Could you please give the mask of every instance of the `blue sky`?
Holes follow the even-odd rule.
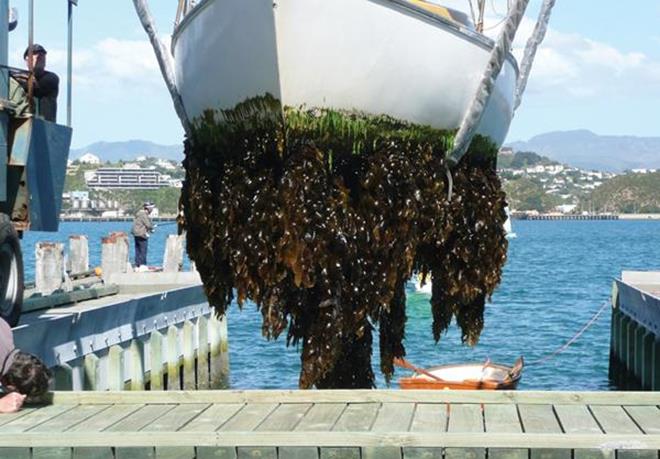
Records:
[[[656,0],[638,0],[626,3],[609,0],[558,0],[547,39],[538,56],[525,99],[514,120],[507,141],[526,140],[534,135],[554,130],[589,129],[599,134],[651,136],[660,136],[659,112],[660,108],[660,3]],[[80,0],[75,12],[74,97],[73,115],[74,133],[73,147],[80,148],[96,141],[115,141],[142,139],[164,144],[180,144],[183,135],[145,35],[137,19],[131,0]],[[66,46],[66,0],[35,0],[35,40],[48,48],[48,66],[62,76],[59,116],[60,123],[66,120],[65,78]],[[27,42],[27,0],[10,0],[10,4],[19,10],[19,27],[10,34],[10,65],[22,66],[22,53]],[[166,40],[171,32],[177,4],[176,0],[151,0],[150,4],[162,36]],[[517,54],[532,29],[541,1],[532,0],[516,44]],[[497,22],[495,13],[505,11],[506,0],[488,0],[487,12],[491,21]],[[466,0],[447,0],[440,3],[465,9]]]

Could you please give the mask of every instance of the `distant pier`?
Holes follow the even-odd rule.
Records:
[[[620,216],[616,214],[606,214],[602,215],[594,214],[587,215],[569,214],[533,214],[513,213],[512,218],[519,220],[532,220],[536,221],[541,220],[619,220]]]
[[[641,272],[623,271],[621,280],[616,280],[613,285],[611,339],[609,377],[618,387],[625,388],[660,391],[660,272]]]
[[[95,216],[73,216],[64,214],[60,216],[60,221],[65,222],[132,222],[135,217],[131,215],[109,217]],[[167,222],[176,222],[176,216],[161,216],[159,217],[150,217],[151,221],[156,223]]]
[[[550,213],[543,214],[537,213],[513,212],[511,215],[513,219],[520,220],[531,220],[535,221],[544,220],[580,220],[584,221],[589,220],[660,220],[660,214],[613,214],[609,213],[599,214],[572,214]]]

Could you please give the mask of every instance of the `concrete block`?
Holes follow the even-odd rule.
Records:
[[[121,232],[115,232],[102,239],[102,264],[103,278],[106,279],[116,273],[124,273],[128,272],[129,263],[128,259],[129,253],[129,245],[128,234]]]
[[[69,237],[69,255],[67,265],[67,270],[72,274],[77,274],[89,271],[89,249],[87,236],[81,235],[73,235]]]
[[[178,272],[182,270],[183,264],[183,257],[185,240],[185,236],[170,235],[167,239],[165,249],[163,264],[163,272]]]
[[[62,287],[64,266],[64,246],[62,243],[42,242],[38,242],[35,249],[36,261],[35,283],[37,291],[43,295],[49,295]]]

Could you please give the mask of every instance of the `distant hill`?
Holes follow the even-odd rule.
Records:
[[[513,154],[506,154],[500,153],[498,156],[498,161],[497,165],[499,169],[522,169],[538,165],[554,165],[559,163],[548,158],[537,154],[533,152],[523,151],[517,151]]]
[[[536,136],[526,142],[513,142],[507,145],[517,151],[532,151],[569,165],[587,170],[596,170],[614,172],[621,172],[627,169],[650,168],[660,168],[660,137],[608,136],[599,135],[587,130],[552,132]]]
[[[643,174],[628,174],[615,177],[594,190],[590,197],[593,207],[602,211],[624,213],[660,213],[660,172]]]
[[[140,156],[148,156],[179,161],[183,161],[183,145],[172,145],[168,146],[156,144],[148,141],[136,140],[121,142],[98,142],[80,149],[71,150],[70,159],[74,160],[82,156],[87,153],[92,153],[97,156],[103,161],[117,162],[120,161],[131,161]]]

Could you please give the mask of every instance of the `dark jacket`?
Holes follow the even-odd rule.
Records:
[[[136,214],[131,232],[134,237],[148,238],[150,232],[153,232],[154,227],[145,209],[140,209]]]
[[[59,92],[59,78],[54,72],[44,71],[39,73],[35,74],[33,85],[33,95],[38,99],[38,113],[45,119],[52,122],[56,122],[57,110],[57,99]],[[25,91],[28,92],[28,79],[20,79],[18,80]]]

